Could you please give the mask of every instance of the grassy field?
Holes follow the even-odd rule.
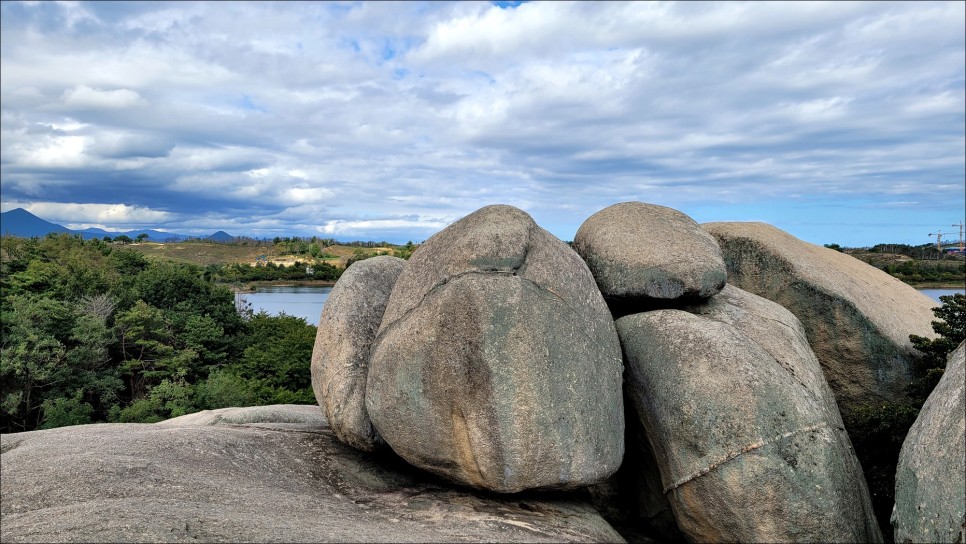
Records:
[[[228,244],[199,242],[181,243],[160,243],[146,242],[131,244],[125,247],[142,253],[149,258],[196,264],[202,266],[206,266],[210,264],[253,263],[259,256],[266,255],[272,258],[282,258],[273,247],[232,245]]]
[[[191,242],[180,242],[158,243],[151,242],[135,243],[125,246],[139,252],[152,259],[167,260],[194,264],[198,265],[243,263],[254,265],[260,261],[265,263],[272,262],[278,265],[290,265],[297,261],[316,261],[310,256],[285,254],[273,245],[248,245],[193,241]],[[332,245],[323,249],[325,253],[333,256],[321,260],[337,267],[344,267],[347,260],[357,254],[360,250],[365,253],[394,254],[393,248],[387,247],[361,248],[353,246]]]

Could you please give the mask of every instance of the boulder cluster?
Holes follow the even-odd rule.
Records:
[[[315,394],[339,440],[366,451],[390,448],[409,463],[462,485],[500,493],[590,486],[599,508],[624,509],[623,516],[648,521],[656,536],[701,541],[882,541],[866,483],[838,408],[873,399],[899,398],[916,358],[907,334],[930,336],[930,299],[881,272],[830,249],[814,247],[766,225],[735,223],[700,225],[680,211],[641,202],[624,202],[599,211],[581,225],[571,248],[537,225],[527,213],[510,206],[486,206],[426,240],[407,262],[388,256],[353,263],[333,290],[322,313],[312,365]],[[612,503],[630,488],[634,500]]]
[[[907,336],[931,336],[932,301],[914,289],[840,252],[811,245],[761,223],[696,223],[678,210],[626,201],[588,217],[569,247],[511,206],[487,206],[459,220],[420,246],[408,261],[385,255],[353,263],[334,287],[322,311],[311,364],[312,382],[319,406],[282,405],[205,411],[155,424],[96,424],[0,435],[0,541],[189,541],[342,542],[567,541],[882,542],[868,488],[844,423],[871,403],[902,402],[918,357]],[[899,458],[892,523],[896,542],[963,542],[966,537],[966,342],[949,357],[945,372],[906,438]]]
[[[316,394],[336,434],[349,444],[373,450],[384,442],[409,463],[459,483],[500,493],[540,488],[568,489],[593,484],[616,472],[623,458],[624,413],[621,384],[622,368],[620,346],[609,310],[583,260],[565,244],[539,226],[525,213],[509,206],[489,206],[461,219],[423,244],[408,262],[391,257],[372,258],[351,265],[333,290],[322,313],[312,366]]]

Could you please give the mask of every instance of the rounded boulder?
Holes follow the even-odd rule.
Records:
[[[777,328],[768,315],[735,317],[753,307],[744,304],[710,310],[708,317],[671,309],[635,314],[618,319],[617,326],[626,358],[628,395],[643,426],[660,471],[664,495],[668,498],[679,528],[690,542],[878,542],[882,540],[859,463],[839,419],[828,409],[834,405],[824,388],[812,389],[808,378],[795,376],[795,370],[809,364],[817,372],[815,358],[789,362],[776,359],[777,351],[761,344],[741,329],[757,319],[759,328]]]
[[[842,252],[805,242],[773,226],[755,222],[718,222],[701,225],[719,241],[729,275],[729,283],[775,302],[788,309],[800,320],[845,419],[866,403],[907,403],[906,387],[912,379],[912,372],[922,356],[909,341],[910,334],[933,338],[931,323],[934,317],[932,310],[937,304],[927,296],[883,271]]]
[[[721,291],[727,279],[727,271],[717,242],[692,219],[679,211],[662,206],[640,202],[623,202],[604,209],[592,215],[579,228],[574,239],[574,249],[587,263],[603,295],[609,299],[630,300],[671,300],[683,298],[707,298]]]
[[[365,408],[365,394],[371,344],[377,333],[393,286],[406,264],[405,260],[390,256],[378,256],[353,263],[345,271],[330,293],[321,313],[311,363],[312,385],[317,401],[323,409],[333,431],[339,440],[362,450],[371,451],[383,445],[382,440],[373,428]]]
[[[508,206],[488,206],[468,215],[432,237],[415,252],[393,289],[378,336],[372,346],[366,398],[367,410],[378,432],[399,455],[414,465],[466,485],[499,492],[514,492],[536,488],[573,488],[600,482],[616,470],[623,456],[623,414],[620,347],[612,319],[585,263],[565,244],[540,227],[524,211]]]

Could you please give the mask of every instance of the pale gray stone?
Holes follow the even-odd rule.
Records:
[[[659,310],[627,316],[616,321],[625,356],[627,391],[642,422],[661,475],[662,486],[682,532],[690,541],[747,542],[874,542],[882,541],[861,470],[840,420],[829,411],[834,404],[823,387],[813,388],[808,377],[819,375],[814,359],[799,356],[806,348],[803,337],[793,341],[802,345],[780,350],[777,343],[765,342],[764,346],[743,328],[771,327],[790,339],[797,337],[795,322],[768,324],[768,320],[783,313],[735,290],[727,290],[722,300],[714,302],[699,315],[679,310]],[[796,375],[810,365],[810,372]]]
[[[378,336],[372,346],[366,398],[368,412],[378,432],[398,454],[413,464],[460,483],[503,493],[535,488],[573,488],[601,481],[617,469],[623,454],[623,414],[620,349],[612,319],[585,263],[565,244],[534,223],[527,213],[509,206],[489,206],[476,211],[433,236],[414,253],[393,289]]]
[[[707,298],[719,292],[726,282],[727,273],[717,242],[692,219],[679,211],[662,206],[640,202],[623,202],[606,208],[589,217],[579,228],[574,239],[574,249],[587,263],[604,297],[624,300],[647,299],[670,300],[685,298]]]
[[[821,364],[823,371],[844,417],[863,404],[887,402],[900,403],[909,401],[904,388],[910,383],[912,367],[922,358],[909,341],[910,333],[931,338],[936,336],[931,327],[935,301],[886,273],[843,253],[804,242],[768,224],[726,222],[701,225],[719,241],[728,270],[729,283],[775,302],[791,311],[802,322],[810,345]]]
[[[966,343],[962,343],[948,358],[944,374],[925,402],[917,419],[911,428],[902,446],[896,475],[895,502],[892,518],[895,542],[963,543],[966,539]]]
[[[593,542],[624,541],[587,502],[574,496],[530,494],[501,498],[454,487],[404,463],[390,452],[364,453],[338,442],[326,425],[319,406],[286,406],[231,408],[178,418],[157,424],[98,424],[0,435],[2,482],[0,489],[0,542]]]
[[[365,393],[371,344],[379,328],[393,286],[406,264],[405,260],[390,256],[378,256],[353,263],[346,269],[330,293],[320,316],[311,363],[312,386],[316,397],[337,437],[343,442],[369,452],[385,444],[373,428],[365,407]]]

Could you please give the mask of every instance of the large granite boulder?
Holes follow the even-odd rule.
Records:
[[[509,206],[488,206],[468,215],[432,237],[413,254],[393,290],[371,352],[365,404],[374,425],[391,448],[410,463],[463,484],[500,492],[514,492],[534,488],[572,488],[598,482],[617,470],[623,454],[623,413],[620,346],[611,316],[583,260],[565,244],[540,227],[525,212]]]
[[[911,428],[902,446],[896,475],[895,502],[892,518],[896,543],[915,542],[966,542],[966,343],[962,343],[948,358],[945,371],[939,383],[926,400],[917,419]]]
[[[405,260],[390,256],[380,256],[356,262],[348,267],[332,290],[321,313],[311,363],[312,386],[316,397],[337,437],[342,441],[360,449],[370,451],[384,444],[377,432],[373,429],[365,407],[365,393],[371,344],[378,330],[393,286],[406,264]]]
[[[921,357],[908,340],[910,333],[931,338],[936,336],[931,328],[933,300],[884,272],[841,252],[807,243],[766,223],[704,223],[704,228],[719,241],[728,270],[729,283],[778,303],[791,311],[803,324],[806,334],[843,414],[848,414],[863,403],[904,402],[908,400],[905,389],[912,377],[912,370]]]
[[[669,309],[629,315],[616,321],[625,356],[627,389],[660,470],[663,488],[681,531],[691,541],[760,542],[871,542],[882,541],[863,475],[827,388],[816,382],[821,375],[794,317],[775,305],[731,287],[695,313]]]
[[[2,483],[0,490],[0,542],[578,542],[618,542],[622,539],[585,500],[561,494],[525,494],[504,499],[457,488],[405,464],[390,452],[364,453],[336,441],[317,406],[285,406],[234,408],[189,415],[157,424],[94,424],[0,436]]]
[[[726,285],[720,294],[701,303],[684,306],[682,310],[730,325],[753,343],[761,347],[785,369],[789,377],[801,385],[803,393],[812,397],[816,405],[822,407],[830,423],[837,428],[843,428],[842,419],[832,391],[822,371],[821,365],[809,344],[804,328],[799,319],[786,308],[767,299],[731,285]]]
[[[692,219],[679,211],[662,206],[640,202],[623,202],[606,208],[589,217],[579,228],[574,239],[574,249],[587,263],[602,293],[606,298],[621,300],[651,299],[664,301],[685,298],[707,298],[719,292],[726,282],[727,273],[717,242]]]

